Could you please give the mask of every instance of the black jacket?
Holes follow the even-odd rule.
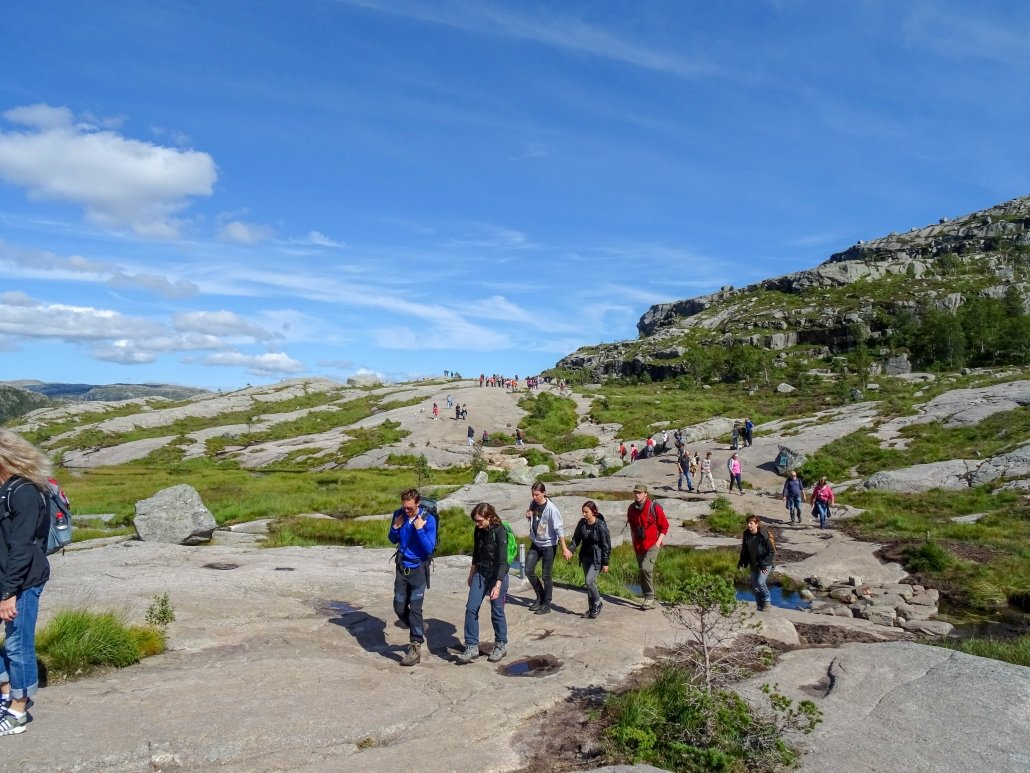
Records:
[[[743,535],[738,567],[750,567],[754,569],[771,568],[775,558],[775,549],[765,527],[760,527],[756,533],[752,534],[746,528]]]
[[[603,515],[598,514],[597,518],[593,526],[588,525],[584,517],[579,520],[569,547],[569,551],[574,551],[577,545],[581,545],[580,556],[580,563],[585,567],[592,566],[603,567],[609,565],[611,550],[611,543],[610,534]]]
[[[487,582],[487,587],[490,587],[507,574],[509,569],[507,558],[507,547],[508,541],[507,532],[502,523],[487,529],[474,527],[473,565],[478,573],[483,574]]]
[[[0,598],[6,598],[16,594],[21,590],[41,585],[49,579],[50,569],[45,551],[49,530],[49,520],[47,510],[41,493],[35,485],[13,475],[0,488],[0,591]]]

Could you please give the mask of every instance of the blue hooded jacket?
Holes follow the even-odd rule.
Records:
[[[426,523],[421,530],[415,528],[413,524],[414,519],[408,517],[404,509],[400,508],[393,513],[390,530],[388,536],[390,542],[399,546],[398,551],[400,564],[406,568],[415,568],[429,561],[436,547],[437,529],[437,518],[420,506],[419,513]],[[405,520],[400,527],[394,528],[393,521],[399,516],[404,516]]]

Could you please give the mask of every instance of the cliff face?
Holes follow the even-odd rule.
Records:
[[[645,374],[659,380],[685,372],[684,358],[692,348],[741,344],[787,353],[804,346],[807,356],[844,353],[856,345],[856,330],[864,342],[884,340],[890,331],[890,321],[903,309],[918,317],[930,308],[954,312],[971,298],[1003,298],[1015,288],[1026,306],[1030,276],[1030,199],[1029,195],[952,220],[860,243],[837,253],[815,268],[769,279],[740,289],[724,288],[716,293],[650,307],[638,321],[639,339],[583,348],[557,362],[558,370],[590,370],[596,377]]]

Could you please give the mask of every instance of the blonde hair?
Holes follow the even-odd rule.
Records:
[[[8,430],[0,429],[0,474],[5,478],[17,475],[32,482],[41,490],[46,490],[48,483],[48,479],[52,471],[52,465],[48,457],[33,445],[20,436]]]

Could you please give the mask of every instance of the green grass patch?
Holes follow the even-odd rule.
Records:
[[[165,638],[163,631],[153,627],[128,626],[119,614],[112,612],[94,612],[83,610],[61,610],[36,635],[37,654],[46,666],[49,680],[58,680],[84,675],[102,667],[125,667],[138,662],[144,657],[164,652]]]
[[[996,609],[1008,605],[1025,606],[1030,594],[1030,542],[1025,538],[1030,524],[1030,505],[1015,491],[992,491],[986,487],[954,491],[937,490],[910,495],[868,491],[845,492],[842,499],[865,510],[862,514],[843,522],[842,528],[864,540],[888,543],[885,558],[899,561],[927,586],[938,588],[956,606],[982,610]],[[974,523],[953,523],[951,517],[983,512],[983,517]]]
[[[519,406],[528,412],[519,425],[526,432],[527,442],[538,443],[554,453],[558,454],[580,449],[596,447],[599,443],[596,437],[576,434],[575,430],[578,425],[578,416],[575,403],[571,398],[556,397],[546,391],[520,398]]]
[[[313,512],[343,517],[391,512],[398,507],[400,491],[419,485],[413,469],[396,470],[380,469],[355,470],[343,469],[321,472],[270,468],[254,471],[241,469],[235,463],[201,458],[165,467],[127,465],[81,470],[61,470],[58,477],[77,512],[94,513],[105,512],[114,513],[127,524],[134,515],[134,502],[151,497],[158,491],[180,483],[192,485],[220,525]],[[473,475],[467,467],[433,471],[433,483],[443,485],[463,485],[471,482]]]
[[[1011,639],[981,638],[957,639],[946,638],[930,640],[925,642],[932,645],[950,649],[981,657],[1007,662],[1026,667],[1030,667],[1030,634],[1025,634]]]

